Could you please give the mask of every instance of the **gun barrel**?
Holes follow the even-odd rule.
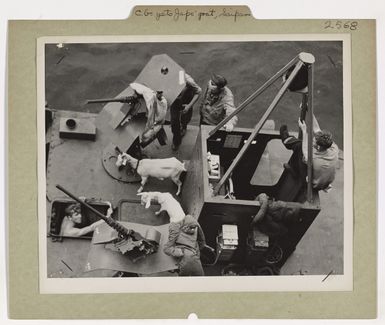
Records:
[[[106,99],[101,99],[87,100],[87,104],[98,103],[102,103],[117,102],[121,102],[121,99],[109,98],[104,98]]]
[[[120,234],[126,237],[134,235],[132,230],[130,230],[126,228],[111,218],[104,215],[100,212],[87,203],[83,201],[65,189],[60,185],[56,185],[57,188],[73,199],[79,203],[83,206],[95,213],[96,215],[102,219],[110,226],[114,229]]]
[[[135,101],[134,97],[132,96],[127,96],[127,97],[109,98],[97,99],[91,100],[87,100],[87,104],[98,103],[107,103],[114,102],[127,103],[131,103]]]

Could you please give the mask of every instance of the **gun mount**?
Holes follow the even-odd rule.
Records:
[[[110,122],[114,129],[127,123],[138,113],[141,107],[141,103],[140,98],[129,86],[124,92],[123,90],[124,96],[122,94],[114,98],[108,98],[87,100],[86,104],[102,103],[112,109],[114,117]],[[115,103],[117,103],[123,104],[121,105]],[[127,103],[129,105],[123,105]]]
[[[119,252],[124,255],[126,255],[134,262],[149,255],[157,252],[161,235],[157,230],[153,229],[147,232],[147,238],[144,237],[139,233],[125,227],[111,217],[109,216],[105,216],[97,210],[59,185],[55,186],[70,197],[85,207],[93,212],[117,232],[117,236],[110,241],[98,242],[98,244],[105,243],[107,248]]]

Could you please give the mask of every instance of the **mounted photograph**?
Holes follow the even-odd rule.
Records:
[[[347,291],[353,288],[352,260],[353,240],[351,81],[350,37],[346,34],[224,35],[52,37],[39,38],[37,44],[38,105],[39,219],[39,279],[40,293],[180,292],[265,291]]]

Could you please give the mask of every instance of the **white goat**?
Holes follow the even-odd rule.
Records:
[[[170,193],[166,192],[143,192],[138,194],[141,198],[141,204],[144,205],[147,210],[150,206],[152,200],[161,205],[160,210],[154,213],[158,216],[162,211],[166,211],[170,218],[170,222],[177,222],[181,221],[185,218],[185,214],[180,204]]]
[[[143,188],[147,181],[149,176],[163,180],[166,178],[170,178],[178,187],[176,195],[179,195],[181,188],[182,183],[179,179],[182,172],[186,170],[184,164],[174,157],[162,159],[146,159],[138,160],[126,153],[121,153],[123,154],[119,154],[116,164],[117,168],[128,163],[141,177],[141,187],[137,190],[138,193],[142,192]]]

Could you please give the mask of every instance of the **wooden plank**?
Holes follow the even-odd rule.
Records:
[[[201,212],[204,200],[204,193],[203,184],[204,180],[202,166],[202,162],[201,139],[202,137],[201,132],[199,132],[195,146],[193,150],[191,158],[188,165],[185,165],[187,170],[186,177],[183,182],[181,198],[181,203],[184,210],[186,214],[191,214],[194,218],[198,218]]]

